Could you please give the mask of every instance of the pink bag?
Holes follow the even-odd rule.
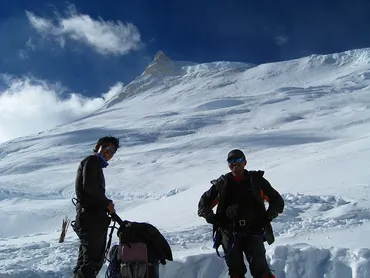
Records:
[[[120,262],[121,260],[121,274],[122,278],[129,278],[133,277],[142,278],[149,278],[148,269],[149,262],[148,261],[148,254],[146,244],[142,243],[131,243],[129,244],[120,244],[118,248],[118,253],[117,255]]]

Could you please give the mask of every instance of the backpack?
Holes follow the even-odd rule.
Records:
[[[135,243],[125,244],[121,243],[118,245],[114,245],[110,251],[109,258],[110,256],[110,263],[107,270],[105,278],[158,278],[158,269],[158,265],[150,264],[148,260],[148,254],[146,244],[142,243]],[[154,268],[154,269],[150,271],[150,268]],[[150,272],[155,274],[150,275]]]
[[[159,263],[166,264],[166,259],[172,261],[172,251],[166,240],[160,232],[152,225],[148,223],[131,222],[127,221],[121,221],[117,234],[119,238],[119,244],[112,247],[109,252],[110,263],[108,266],[105,278],[159,278]]]
[[[149,278],[148,267],[149,267],[148,254],[147,248],[146,244],[138,242],[140,243],[122,244],[118,245],[117,257],[121,264],[120,269],[120,273],[122,278]]]

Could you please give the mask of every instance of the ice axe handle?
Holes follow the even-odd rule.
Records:
[[[120,226],[123,225],[123,220],[115,213],[117,212],[113,212],[111,215],[112,220],[117,222]]]

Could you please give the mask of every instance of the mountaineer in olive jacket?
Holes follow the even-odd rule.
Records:
[[[284,201],[281,196],[270,184],[263,176],[264,171],[248,171],[244,169],[246,162],[244,153],[240,150],[231,150],[228,155],[228,162],[231,172],[221,176],[219,179],[211,181],[212,187],[202,195],[198,205],[198,215],[205,218],[208,223],[213,224],[214,232],[220,240],[226,255],[225,259],[229,269],[229,275],[236,278],[245,277],[246,269],[243,259],[243,252],[245,253],[250,266],[251,275],[255,278],[263,278],[274,277],[271,272],[267,263],[265,255],[264,240],[271,244],[274,242],[274,237],[272,227],[270,222],[282,212],[284,207]],[[266,210],[265,206],[265,200],[270,204]],[[217,204],[216,215],[212,210]]]

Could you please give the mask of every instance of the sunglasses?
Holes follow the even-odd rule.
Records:
[[[227,158],[227,162],[230,164],[238,163],[242,163],[244,160],[244,158],[242,157],[237,158],[233,157],[228,159]]]
[[[103,150],[105,151],[109,151],[113,156],[116,152],[116,149],[112,147],[108,146],[103,146]]]

